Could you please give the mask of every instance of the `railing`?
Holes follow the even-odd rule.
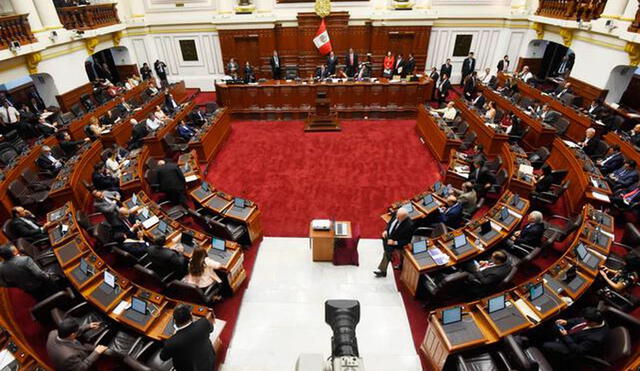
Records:
[[[606,5],[606,0],[540,0],[538,9],[535,14],[546,17],[571,20],[580,21],[590,21],[599,18]]]
[[[630,26],[629,25],[628,31],[631,32],[640,33],[640,0],[638,0],[638,8],[635,15],[635,18]]]
[[[37,41],[31,30],[28,20],[28,14],[16,14],[12,15],[0,16],[0,50],[9,48],[12,41],[19,41],[21,45],[32,43]]]
[[[57,10],[60,20],[65,28],[71,30],[89,30],[120,23],[117,13],[116,4],[112,3],[110,4],[105,4],[57,8]]]

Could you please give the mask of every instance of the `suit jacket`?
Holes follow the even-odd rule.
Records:
[[[482,188],[486,183],[493,184],[495,183],[495,177],[491,171],[487,168],[483,166],[478,169],[474,169],[470,174],[468,180],[475,183],[476,188]]]
[[[350,77],[351,77],[355,74],[359,64],[358,59],[358,54],[354,52],[353,57],[353,63],[351,63],[350,56],[349,52],[346,54],[345,59],[345,73]]]
[[[132,107],[128,104],[119,103],[116,107],[118,111],[119,111],[124,114],[126,113],[130,113],[132,111]]]
[[[151,78],[152,74],[150,67],[146,66],[147,67],[143,66],[140,70],[141,76],[143,79],[143,80],[147,80]]]
[[[178,104],[172,96],[171,94],[168,94],[164,96],[164,105],[170,112],[174,112],[179,106]]]
[[[486,99],[483,94],[483,96],[479,97],[478,98],[476,102],[474,104],[475,107],[479,109],[483,109],[486,101]]]
[[[105,198],[99,199],[96,198],[94,201],[94,209],[99,212],[103,214],[107,223],[113,228],[120,229],[127,228],[127,225],[125,221],[121,216],[119,212],[119,207],[117,203],[112,203],[104,199]],[[105,197],[112,199],[116,199],[115,198],[117,192],[107,190],[103,192]]]
[[[465,96],[466,94],[469,98],[474,91],[475,91],[476,85],[476,79],[471,77],[467,78],[464,84],[464,88],[463,90],[465,94]]]
[[[17,287],[27,292],[32,292],[47,284],[49,281],[49,276],[35,263],[31,257],[25,256],[14,256],[11,260],[0,263],[0,286],[7,287]]]
[[[137,257],[141,257],[143,255],[147,252],[148,244],[147,242],[131,241],[125,241],[121,246],[122,249]]]
[[[82,140],[75,141],[69,140],[70,141],[64,140],[60,142],[59,143],[59,144],[62,150],[68,155],[74,155],[78,149],[78,147],[84,143],[84,141]]]
[[[14,235],[18,237],[39,239],[47,236],[43,229],[39,228],[34,228],[21,217],[16,218],[12,218],[9,225],[11,231]],[[39,226],[39,224],[34,218],[26,217],[35,224]]]
[[[497,65],[497,70],[500,71],[506,70],[508,67],[508,63],[505,67],[505,63],[503,58],[502,60],[499,61]]]
[[[477,201],[477,194],[474,189],[473,191],[461,193],[458,197],[458,201],[462,206],[464,212],[471,214],[476,211]]]
[[[142,139],[148,135],[149,131],[144,121],[139,123],[133,126],[132,131],[131,138],[129,143],[131,148],[136,148],[140,147],[142,143]]]
[[[180,277],[185,274],[186,264],[185,257],[176,251],[156,245],[149,245],[147,251],[153,270],[157,272],[162,278],[171,272],[176,272]]]
[[[180,137],[188,141],[189,140],[195,135],[196,131],[188,126],[178,126],[176,130]]]
[[[189,114],[190,119],[194,124],[199,125],[203,125],[206,120],[205,115],[198,109],[199,110],[194,110]]]
[[[87,344],[82,344],[76,340],[58,339],[58,330],[54,330],[49,333],[46,345],[48,355],[56,370],[59,371],[81,371],[88,370],[99,357],[99,354],[94,351],[95,346]]]
[[[587,113],[592,116],[594,116],[597,118],[604,112],[604,108],[602,105],[598,104],[596,106],[592,108],[590,105],[588,109],[587,108]]]
[[[608,160],[601,165],[600,169],[603,174],[607,174],[612,172],[620,168],[624,164],[624,159],[623,155],[619,152],[617,152],[610,156],[603,158],[603,161]]]
[[[591,156],[597,153],[596,152],[600,147],[601,140],[597,137],[592,137],[582,149],[586,155]]]
[[[154,68],[158,76],[161,80],[165,80],[166,78],[166,64],[163,62],[159,61],[155,63],[154,64]]]
[[[452,69],[452,65],[448,65],[448,67],[446,63],[442,65],[440,71],[440,76],[442,79],[442,76],[446,74],[450,79],[451,77]]]
[[[448,95],[449,89],[450,91],[452,87],[450,81],[451,80],[446,80],[440,85],[438,85],[440,92],[440,97],[442,97],[442,99],[446,99],[446,98]]]
[[[278,55],[278,65],[276,68],[275,57],[272,55],[270,58],[270,63],[272,74],[274,77],[279,74],[282,68],[282,62],[280,57]]]
[[[405,70],[404,69],[405,59],[397,59],[394,61],[393,70],[393,74],[396,75],[400,75],[404,73],[405,72],[400,72]]]
[[[184,175],[178,166],[174,163],[167,163],[162,166],[157,168],[157,178],[159,183],[159,187],[160,191],[167,193],[178,191],[184,191],[186,182]]]
[[[99,120],[100,124],[104,126],[110,126],[114,124],[115,122],[116,117],[114,116],[109,117],[107,114],[104,114]]]
[[[416,64],[415,58],[409,58],[404,62],[404,66],[402,74],[403,76],[412,75],[414,74],[414,72]]]
[[[620,169],[613,173],[619,178],[614,185],[614,188],[619,189],[625,189],[631,186],[638,181],[639,177],[637,170],[625,170],[624,168],[620,168]]]
[[[630,136],[630,140],[632,144],[636,146],[640,146],[640,132],[639,134],[635,134]]]
[[[434,82],[434,89],[437,84],[439,77],[440,76],[438,72],[431,72],[429,76]]]
[[[468,57],[464,59],[462,66],[462,73],[463,77],[471,73],[471,72],[475,70],[476,62],[475,58],[470,58]]]
[[[522,229],[519,236],[515,240],[515,244],[524,244],[535,247],[539,246],[542,240],[544,233],[544,223],[527,223]]]
[[[320,68],[318,68],[317,67],[315,76],[318,78],[322,79],[327,78],[330,74],[330,72],[328,68],[325,68],[324,71]]]
[[[573,354],[580,355],[589,354],[595,351],[599,354],[598,348],[603,345],[609,333],[610,329],[606,321],[603,327],[584,329],[560,338],[560,341],[566,345]],[[568,331],[576,325],[585,321],[583,318],[574,318],[567,321],[565,328]]]
[[[215,364],[215,353],[211,342],[209,339],[210,334],[213,330],[213,326],[209,320],[205,318],[201,318],[186,327],[176,332],[172,337],[165,341],[163,348],[160,354],[160,359],[165,360],[172,359],[174,368],[178,371],[209,371],[214,370]]]
[[[447,226],[451,228],[458,228],[462,221],[462,217],[463,207],[460,202],[456,202],[456,203],[447,208],[441,215],[440,220]]]
[[[474,278],[484,287],[490,288],[489,287],[493,288],[507,277],[512,268],[510,263],[506,262],[505,264],[497,265],[480,270],[475,271],[471,273]]]
[[[543,117],[543,122],[549,124],[555,122],[560,117],[560,113],[557,112],[552,110],[549,110],[545,115],[544,119]]]
[[[553,176],[549,175],[547,176],[543,176],[539,178],[535,186],[535,191],[538,192],[544,192],[548,191],[553,183]]]
[[[119,179],[107,174],[103,174],[99,172],[94,172],[92,175],[92,182],[95,188],[100,191],[105,190],[112,190],[119,186]]]
[[[330,58],[328,55],[327,60],[327,66],[328,74],[331,75],[335,74],[336,70],[336,66],[338,63],[338,58],[336,55],[334,58]]]
[[[386,240],[384,240],[384,247],[386,251],[393,250],[393,248],[401,248],[410,243],[413,235],[413,222],[410,217],[406,218],[395,227],[394,231],[390,233],[390,229],[393,223],[396,219],[395,213],[394,215],[388,223],[385,229],[387,231],[388,237],[387,239],[391,239],[397,241],[397,245],[389,246],[386,244]]]

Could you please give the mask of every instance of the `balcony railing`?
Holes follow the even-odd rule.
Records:
[[[538,10],[536,11],[536,15],[553,18],[577,21],[590,21],[599,18],[606,5],[606,0],[540,0]]]
[[[112,25],[120,23],[117,13],[116,4],[110,3],[112,4],[105,4],[57,8],[57,10],[60,20],[65,28],[71,30],[89,30]]]
[[[12,15],[0,16],[0,50],[9,48],[13,41],[18,41],[22,45],[32,43],[37,41],[31,30],[28,20],[28,14],[16,14]]]

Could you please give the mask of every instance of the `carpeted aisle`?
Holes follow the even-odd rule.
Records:
[[[302,121],[252,122],[235,122],[230,137],[209,168],[208,180],[217,188],[233,195],[255,201],[263,211],[262,219],[266,236],[299,237],[308,236],[309,221],[315,218],[327,218],[337,220],[348,220],[360,224],[363,237],[370,238],[378,237],[384,225],[380,216],[392,202],[410,197],[424,190],[438,179],[439,166],[415,133],[415,121],[409,120],[381,121],[343,121],[342,132],[304,133]]]

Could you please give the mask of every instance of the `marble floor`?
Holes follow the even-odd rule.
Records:
[[[328,299],[358,299],[361,305],[361,319],[356,331],[360,355],[364,359],[365,371],[421,370],[420,362],[414,347],[406,314],[401,296],[391,275],[375,279],[372,273],[379,261],[381,248],[379,240],[361,239],[359,244],[360,266],[335,266],[330,263],[312,263],[308,238],[265,238],[260,247],[250,283],[243,299],[238,320],[222,371],[279,371],[294,370],[299,353],[320,353],[325,360],[330,354],[331,329],[324,321],[324,302]]]

